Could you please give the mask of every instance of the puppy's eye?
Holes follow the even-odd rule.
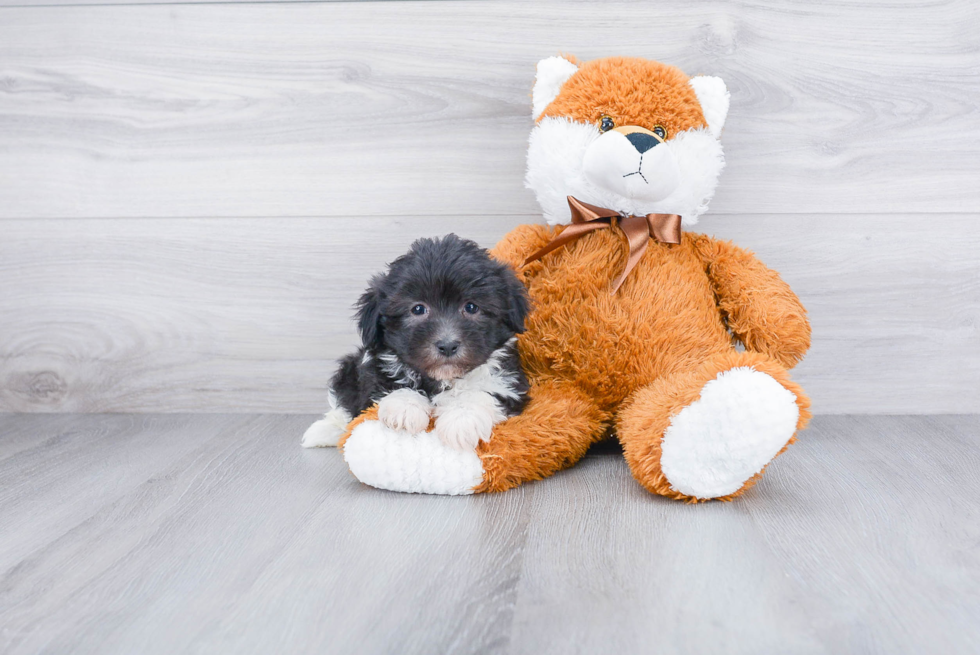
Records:
[[[479,307],[471,302],[469,302],[464,305],[464,311],[469,314],[475,314],[479,311]]]
[[[659,125],[655,125],[652,131],[658,136],[662,139],[667,139],[667,130],[663,126]]]
[[[428,310],[426,306],[422,304],[417,304],[411,308],[411,313],[414,315],[422,315],[427,314]]]
[[[600,119],[599,128],[601,132],[606,132],[613,129],[615,127],[615,123],[611,117],[607,115],[603,115]]]

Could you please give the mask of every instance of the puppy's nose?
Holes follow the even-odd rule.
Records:
[[[450,357],[455,355],[459,348],[460,342],[455,340],[440,340],[435,344],[440,354],[446,357]]]
[[[634,132],[626,135],[626,137],[638,152],[642,154],[658,145],[662,142],[655,136],[641,132]]]

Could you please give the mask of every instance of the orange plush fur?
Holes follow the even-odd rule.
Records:
[[[616,294],[609,294],[609,284],[625,263],[624,235],[617,230],[599,230],[521,270],[535,307],[519,342],[524,365],[532,386],[532,399],[522,415],[497,426],[490,442],[481,444],[478,450],[487,472],[480,491],[502,491],[528,479],[541,479],[577,461],[613,424],[635,478],[650,491],[674,498],[699,501],[673,490],[659,469],[660,437],[675,414],[698,398],[702,387],[719,372],[746,365],[774,376],[797,396],[800,408],[799,430],[809,420],[809,399],[785,372],[807,352],[810,330],[803,307],[784,281],[741,248],[699,234],[685,233],[679,245],[651,243],[639,264]],[[519,269],[523,260],[562,230],[527,224],[514,230],[492,251],[495,256]],[[737,353],[728,329],[756,352]],[[736,496],[755,483],[758,474],[743,485]]]

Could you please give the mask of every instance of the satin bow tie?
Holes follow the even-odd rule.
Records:
[[[662,243],[679,244],[681,240],[681,216],[676,214],[648,214],[644,216],[626,215],[610,209],[599,207],[582,202],[571,196],[566,197],[571,210],[572,222],[556,238],[526,259],[524,266],[592,231],[611,227],[615,218],[627,238],[629,246],[629,256],[624,270],[613,284],[612,293],[616,292],[639,261],[646,249],[650,238]]]

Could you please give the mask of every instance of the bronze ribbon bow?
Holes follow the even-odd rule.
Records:
[[[679,244],[681,240],[681,216],[674,214],[623,215],[619,212],[585,203],[571,196],[566,197],[571,210],[572,222],[556,238],[526,259],[524,266],[592,231],[611,227],[614,219],[618,219],[619,226],[626,236],[629,244],[629,256],[625,268],[613,285],[612,293],[616,292],[639,261],[648,245],[649,238],[664,243]]]

